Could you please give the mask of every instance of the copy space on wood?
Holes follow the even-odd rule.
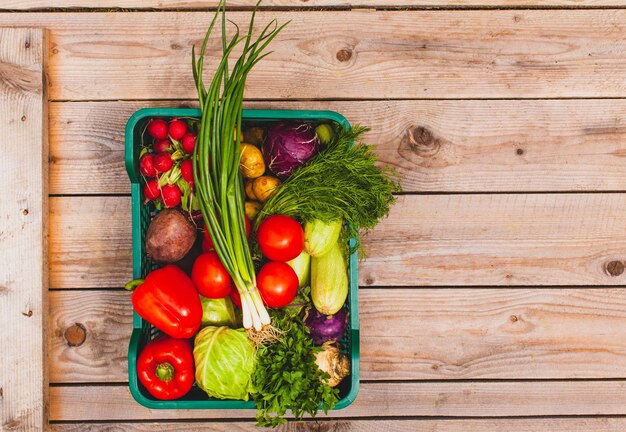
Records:
[[[44,339],[47,314],[46,293],[48,284],[46,239],[47,233],[47,122],[44,65],[47,52],[44,31],[39,29],[0,28],[0,141],[3,150],[0,165],[3,181],[2,195],[0,201],[0,328],[2,345],[0,375],[0,429],[15,431],[42,431],[46,425],[47,361],[44,351]]]

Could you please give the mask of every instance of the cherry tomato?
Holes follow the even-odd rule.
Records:
[[[239,293],[237,289],[235,288],[234,287],[230,294],[231,299],[234,304],[240,309],[242,308],[241,298]]]
[[[298,278],[296,273],[290,266],[283,262],[271,261],[264,265],[259,272],[257,276],[257,284],[260,294],[267,306],[276,308],[285,306],[292,302],[297,293],[298,287]]]
[[[204,238],[202,246],[203,246],[203,250],[207,251],[212,250],[214,249],[214,245],[207,227],[206,224],[204,228],[203,227]],[[246,214],[245,218],[246,228],[246,234],[249,238],[251,226],[249,218],[248,218]]]
[[[232,289],[233,285],[232,279],[222,264],[216,252],[209,252],[200,255],[193,264],[192,273],[192,280],[201,295],[205,297],[214,299],[223,298],[229,295]]]
[[[294,219],[288,216],[282,215],[272,215],[263,221],[260,225],[257,233],[257,237],[262,253],[271,260],[285,262],[296,258],[302,251],[304,247],[304,233],[300,224]]]

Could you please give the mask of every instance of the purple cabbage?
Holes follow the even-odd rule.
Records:
[[[289,176],[294,170],[302,165],[316,153],[320,147],[320,143],[313,127],[308,123],[293,121],[282,121],[271,126],[267,132],[262,148],[263,155],[266,163],[271,171],[279,178],[283,180]]]
[[[314,308],[309,308],[305,322],[310,331],[311,338],[316,345],[321,345],[328,341],[340,341],[348,326],[348,321],[349,314],[347,309],[343,308],[338,312],[331,316],[327,316],[321,313]]]

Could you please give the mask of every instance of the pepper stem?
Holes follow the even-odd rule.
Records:
[[[144,279],[135,279],[130,281],[124,285],[124,288],[129,291],[132,291],[140,285],[144,283]]]
[[[155,372],[157,377],[161,380],[165,382],[167,382],[171,381],[174,377],[174,368],[170,363],[166,362],[162,363],[160,363],[157,367]]]

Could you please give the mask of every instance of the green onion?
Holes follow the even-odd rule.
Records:
[[[194,180],[198,195],[200,209],[217,253],[222,263],[232,278],[241,297],[244,328],[258,332],[270,327],[270,318],[256,286],[255,270],[245,230],[243,181],[239,169],[243,94],[247,75],[254,66],[269,53],[261,54],[286,24],[279,26],[274,18],[253,41],[252,33],[258,2],[252,14],[248,31],[244,36],[240,36],[239,28],[235,25],[236,33],[229,39],[226,34],[225,1],[220,1],[217,11],[206,33],[198,59],[192,47],[192,69],[202,113],[194,155]],[[216,68],[208,90],[205,86],[202,78],[206,47],[211,33],[221,12],[222,57]],[[229,55],[243,41],[243,52],[229,71]]]

